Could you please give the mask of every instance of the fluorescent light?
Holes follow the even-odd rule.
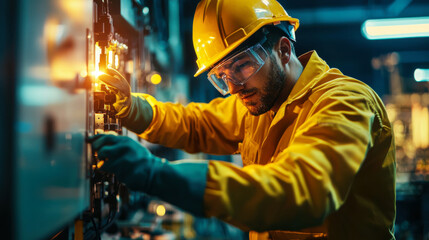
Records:
[[[407,38],[416,37],[429,37],[429,17],[415,17],[413,18],[398,18],[384,19],[366,20],[362,25],[362,32],[365,37],[370,40],[379,39]]]
[[[414,77],[417,82],[429,81],[429,69],[423,69],[417,68],[414,72]]]

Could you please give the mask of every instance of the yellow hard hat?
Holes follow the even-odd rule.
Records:
[[[269,24],[276,24],[282,21],[288,21],[294,28],[295,32],[299,25],[299,20],[289,16],[282,6],[275,0],[202,0],[198,5],[194,15],[193,28],[193,41],[194,47],[197,57],[198,70],[194,76],[196,77],[229,54],[253,34],[262,27]]]

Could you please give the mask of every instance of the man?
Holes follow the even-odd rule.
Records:
[[[199,3],[194,17],[193,38],[199,69],[196,76],[207,70],[210,82],[223,94],[232,94],[228,97],[215,99],[208,104],[192,103],[185,107],[177,104],[159,102],[149,95],[131,93],[126,80],[113,70],[99,78],[118,90],[116,109],[127,127],[148,141],[192,152],[203,152],[213,154],[226,154],[241,153],[244,167],[240,168],[226,162],[214,161],[180,161],[172,163],[154,156],[145,148],[126,137],[96,136],[91,139],[93,148],[101,159],[107,160],[102,169],[113,173],[133,190],[139,190],[158,197],[198,216],[216,217],[250,232],[250,239],[394,239],[393,230],[395,215],[395,154],[391,126],[382,102],[374,91],[362,82],[344,75],[337,69],[330,68],[313,50],[297,58],[294,51],[295,33],[299,21],[289,16],[276,0],[237,0],[233,1],[207,0]]]

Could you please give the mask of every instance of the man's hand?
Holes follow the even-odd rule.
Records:
[[[121,118],[127,117],[130,111],[131,105],[131,88],[127,80],[117,71],[113,69],[110,68],[106,69],[106,73],[99,76],[98,79],[108,85],[108,87],[114,90],[116,97],[116,101],[113,105],[117,112],[117,116]]]
[[[129,189],[136,191],[142,191],[157,197],[197,216],[204,216],[203,199],[208,169],[208,161],[176,161],[171,163],[153,155],[144,147],[130,138],[124,136],[106,135],[99,134],[88,139],[92,146],[94,151],[98,152],[99,159],[104,160],[104,165],[99,169],[101,170],[115,174],[118,180],[126,184]]]
[[[151,154],[150,151],[140,144],[128,137],[122,136],[106,135],[100,134],[89,138],[89,142],[92,143],[93,151],[98,152],[98,159],[106,161],[100,169],[100,170],[115,174],[118,180],[126,185],[132,190],[147,192],[151,185],[154,173],[158,167],[162,166],[165,161]]]

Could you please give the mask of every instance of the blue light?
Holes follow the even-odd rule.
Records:
[[[424,82],[429,81],[429,69],[421,69],[417,68],[414,72],[414,77],[417,82]]]
[[[384,19],[366,20],[362,25],[362,32],[365,37],[370,40],[381,39],[409,38],[414,37],[429,37],[429,17],[415,17],[413,18],[398,18]]]
[[[147,15],[149,12],[149,8],[148,7],[144,7],[142,11],[144,15]]]

